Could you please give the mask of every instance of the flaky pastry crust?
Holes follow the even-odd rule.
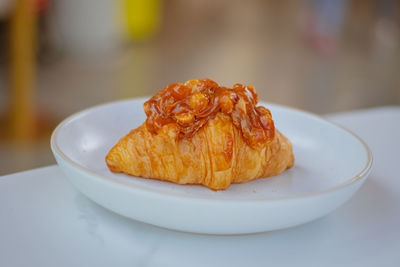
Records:
[[[293,166],[294,160],[291,142],[276,129],[274,138],[268,142],[257,146],[250,146],[244,139],[240,131],[228,116],[220,112],[190,138],[179,138],[179,131],[175,124],[165,124],[157,134],[151,133],[145,123],[133,130],[119,141],[110,151],[106,157],[106,162],[110,170],[114,172],[121,172],[135,176],[173,182],[179,184],[201,184],[213,190],[224,190],[234,183],[243,183],[258,178],[276,175]]]

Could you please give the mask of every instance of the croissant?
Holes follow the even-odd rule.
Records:
[[[147,120],[120,140],[110,151],[106,157],[106,162],[111,172],[120,172],[145,178],[150,178],[182,184],[201,184],[213,190],[224,190],[234,183],[241,183],[264,177],[276,175],[293,166],[294,158],[290,141],[275,128],[269,110],[261,106],[257,107],[257,95],[253,87],[237,84],[231,89],[223,87],[208,79],[202,80],[191,80],[183,84],[173,84],[167,87],[144,104]]]

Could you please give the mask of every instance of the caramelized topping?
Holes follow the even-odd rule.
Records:
[[[258,96],[253,86],[245,86],[241,84],[235,84],[232,89],[224,87],[220,87],[217,83],[209,79],[201,80],[189,80],[184,84],[178,83],[169,85],[163,90],[158,93],[144,104],[144,110],[147,116],[146,125],[150,132],[157,133],[165,124],[173,124],[178,126],[180,138],[191,137],[196,132],[219,112],[223,113],[231,118],[234,125],[239,129],[247,143],[254,146],[260,143],[264,143],[273,139],[275,132],[274,123],[270,111],[262,106],[256,106],[258,102]]]

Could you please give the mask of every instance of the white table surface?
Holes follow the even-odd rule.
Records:
[[[385,107],[331,115],[328,118],[348,128],[360,136],[369,144],[374,156],[374,162],[371,175],[359,191],[348,203],[329,215],[311,223],[290,229],[254,235],[230,236],[207,236],[176,232],[158,228],[125,218],[108,211],[89,200],[72,187],[56,165],[0,177],[0,266],[97,266],[292,266],[400,266],[400,153],[400,107]]]

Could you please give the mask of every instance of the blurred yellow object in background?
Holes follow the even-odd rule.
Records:
[[[161,20],[161,0],[123,0],[123,7],[122,11],[125,14],[122,14],[124,26],[124,31],[129,40],[130,39],[141,40],[146,39],[152,36],[156,33],[159,28]]]
[[[36,117],[35,94],[36,72],[36,28],[37,22],[35,6],[35,2],[26,0],[16,0],[15,7],[11,19],[10,27],[11,27],[10,35],[11,45],[11,78],[12,88],[11,97],[12,115],[11,119],[12,123],[12,133],[16,140],[29,140],[33,138],[36,132]]]

